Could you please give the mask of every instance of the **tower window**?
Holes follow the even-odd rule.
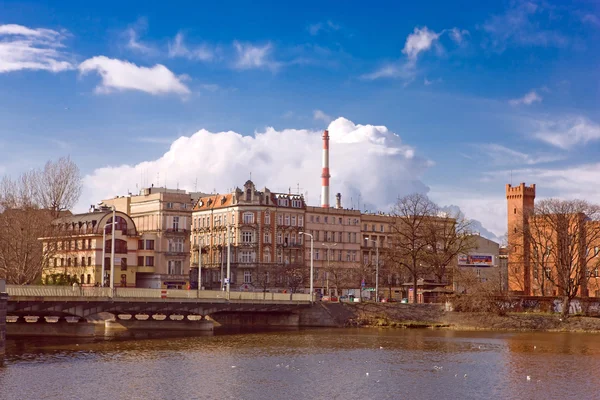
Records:
[[[513,213],[516,214],[517,213],[517,209],[516,206],[513,210]]]

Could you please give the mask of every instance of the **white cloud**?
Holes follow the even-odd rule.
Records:
[[[549,154],[538,154],[534,155],[521,152],[511,149],[499,144],[490,143],[488,144],[479,144],[475,146],[479,151],[476,154],[478,159],[481,158],[491,162],[496,165],[509,165],[513,166],[524,165],[532,165],[545,163],[549,163],[565,159],[565,155]]]
[[[167,175],[167,185],[173,187],[178,183],[180,188],[192,190],[198,177],[198,190],[225,192],[233,187],[242,185],[248,178],[248,174],[252,171],[252,178],[258,187],[266,186],[275,191],[287,191],[299,184],[311,205],[319,205],[321,165],[322,131],[266,128],[264,132],[257,132],[252,136],[244,136],[233,131],[213,133],[203,129],[188,137],[181,137],[173,142],[167,152],[158,159],[145,161],[136,165],[124,165],[97,169],[85,177],[81,208],[105,198],[126,193],[140,182],[140,176],[154,177]],[[427,188],[421,181],[421,177],[431,164],[417,155],[414,148],[403,143],[400,137],[383,126],[358,125],[344,118],[339,118],[328,125],[331,138],[331,152],[330,157],[332,202],[336,192],[342,193],[344,206],[349,208],[357,204],[360,193],[362,208],[388,210],[398,196],[414,192],[426,192]],[[151,178],[146,184],[155,183]],[[161,177],[160,186],[165,183]]]
[[[568,117],[555,120],[538,121],[534,137],[558,148],[567,149],[579,144],[583,144],[600,139],[600,125],[597,124],[582,116]]]
[[[156,95],[160,94],[173,93],[184,95],[191,93],[186,85],[181,82],[182,76],[177,76],[163,65],[158,64],[152,67],[141,67],[129,62],[121,60],[108,58],[104,56],[96,56],[81,63],[78,68],[82,75],[91,72],[96,72],[101,76],[102,80],[101,84],[96,88],[96,93],[109,93],[115,90],[137,90]]]
[[[429,30],[426,26],[422,28],[415,28],[413,33],[408,36],[405,43],[402,53],[406,54],[410,61],[415,62],[419,54],[430,49],[436,40],[439,38],[440,34]]]
[[[485,22],[481,28],[488,34],[491,47],[498,51],[503,51],[509,43],[514,45],[527,47],[536,46],[550,47],[549,46],[561,47],[565,46],[569,43],[569,39],[557,30],[543,28],[557,18],[552,12],[548,12],[545,16],[547,10],[543,7],[532,2],[517,2],[503,14],[492,16],[489,20]]]
[[[238,69],[277,69],[280,65],[280,64],[272,60],[271,56],[272,50],[272,44],[268,43],[262,46],[256,46],[249,43],[242,43],[235,40],[234,45],[237,55],[237,59],[234,64],[234,67]]]
[[[444,81],[440,78],[435,79],[431,80],[429,80],[426,78],[424,78],[424,84],[425,86],[429,86],[434,84],[443,82]]]
[[[361,76],[361,78],[368,80],[374,80],[382,78],[399,78],[411,81],[414,77],[416,73],[415,64],[409,62],[409,63],[388,64],[381,67],[377,70],[371,73],[367,74]]]
[[[459,44],[459,45],[463,43],[465,36],[469,35],[469,31],[468,31],[464,29],[455,28],[448,30],[450,37],[455,43]]]
[[[312,24],[307,27],[308,32],[313,36],[315,36],[319,34],[319,32],[336,31],[340,29],[340,26],[330,20],[326,20],[328,21]]]
[[[181,57],[186,58],[191,60],[208,61],[213,61],[215,58],[215,51],[207,45],[203,44],[190,49],[185,45],[184,40],[184,36],[181,32],[178,33],[173,41],[169,43],[169,57]]]
[[[62,43],[66,34],[52,30],[40,28],[34,29],[19,25],[13,24],[7,24],[5,25],[0,25],[0,73],[4,73],[21,70],[44,70],[52,72],[58,72],[73,69],[73,65],[69,59],[69,55],[63,50],[64,46]]]
[[[523,97],[509,100],[509,104],[513,106],[522,105],[530,105],[536,102],[540,102],[544,99],[534,90],[529,91],[531,92],[526,93]]]
[[[330,123],[333,119],[333,118],[322,111],[320,110],[314,110],[313,114],[313,118],[316,120],[318,120],[322,121],[326,123]]]

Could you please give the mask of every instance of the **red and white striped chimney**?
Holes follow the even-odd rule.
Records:
[[[325,130],[322,137],[323,138],[322,175],[322,187],[321,200],[323,208],[330,208],[329,199],[329,180],[330,176],[329,169],[329,134],[328,130]]]

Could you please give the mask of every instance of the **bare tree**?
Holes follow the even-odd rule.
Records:
[[[412,194],[399,199],[392,210],[393,220],[391,226],[390,245],[387,256],[388,261],[404,267],[409,274],[413,284],[413,302],[417,303],[417,292],[418,280],[426,267],[429,243],[427,239],[427,229],[430,219],[435,216],[438,207],[424,194]]]
[[[467,254],[475,248],[475,239],[471,231],[471,223],[459,212],[453,215],[445,212],[436,212],[438,217],[427,218],[424,225],[424,239],[427,244],[425,251],[427,265],[438,283],[442,283],[448,276],[448,266],[452,270],[457,261],[458,255],[463,254]]]
[[[569,200],[547,199],[537,203],[534,208],[526,217],[526,226],[514,228],[529,248],[529,251],[521,251],[529,257],[529,264],[537,269],[537,280],[544,282],[543,291],[548,294],[551,290],[547,284],[551,284],[562,298],[562,313],[564,318],[568,317],[571,301],[578,295],[587,296],[587,286],[589,274],[589,269],[596,269],[600,261],[597,249],[600,244],[600,207],[581,200]],[[536,272],[535,268],[533,274],[535,280]]]
[[[263,293],[267,293],[268,289],[272,287],[275,281],[276,273],[276,269],[274,264],[268,263],[260,263],[257,268],[254,279],[255,286],[259,287]]]
[[[35,190],[36,199],[40,208],[50,210],[55,218],[59,216],[61,211],[69,210],[74,206],[79,199],[82,189],[80,172],[78,166],[68,157],[62,157],[55,161],[48,161],[43,170],[36,172],[34,176]]]
[[[44,269],[48,268],[57,250],[55,238],[59,235],[52,221],[76,202],[81,191],[81,179],[77,167],[68,158],[48,163],[43,171],[35,170],[24,173],[15,179],[4,177],[0,182],[0,276],[6,279],[9,284],[26,284],[38,281]],[[43,243],[39,238],[47,238]]]

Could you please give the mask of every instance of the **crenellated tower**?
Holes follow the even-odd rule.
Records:
[[[508,288],[510,292],[528,295],[532,294],[531,278],[532,274],[530,262],[530,247],[527,237],[524,233],[527,229],[528,216],[533,212],[535,201],[535,183],[527,187],[524,182],[517,186],[506,185],[508,235]]]

